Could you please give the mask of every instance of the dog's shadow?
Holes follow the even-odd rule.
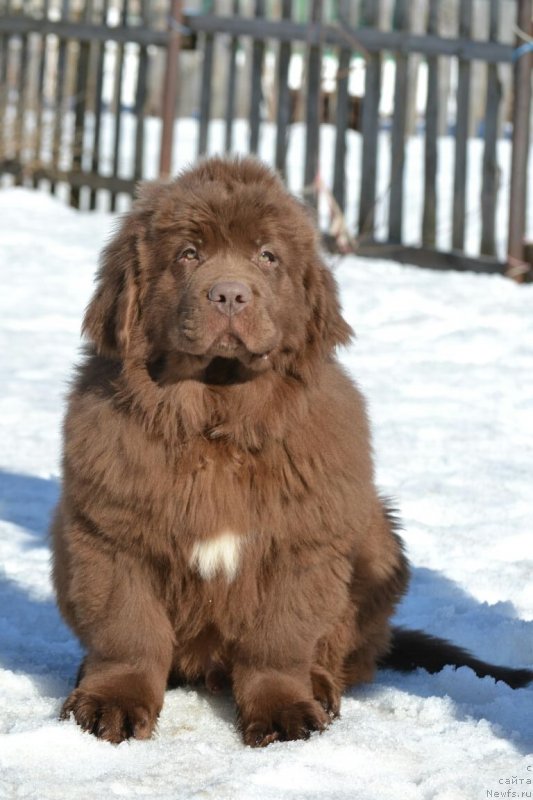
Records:
[[[32,588],[32,561],[38,560],[42,574],[42,559],[48,552],[47,530],[52,511],[59,494],[57,481],[0,471],[0,540],[5,541],[8,565],[0,573],[0,666],[15,673],[28,676],[42,695],[60,700],[72,689],[81,655],[80,646],[62,621],[52,597],[50,586]],[[482,604],[437,571],[415,567],[410,590],[399,611],[398,620],[403,626],[420,628],[455,641],[484,659],[514,666],[529,666],[518,661],[523,643],[533,641],[533,623],[518,619],[512,603]],[[522,753],[531,744],[525,725],[517,719],[517,708],[525,716],[524,706],[531,703],[532,689],[502,692],[489,677],[480,681],[472,672],[465,681],[465,670],[459,676],[447,668],[443,673],[429,677],[425,672],[406,676],[389,671],[381,672],[376,683],[368,687],[350,690],[349,695],[358,697],[373,696],[390,686],[421,697],[449,697],[453,702],[457,719],[488,719],[497,734],[506,738]],[[210,699],[214,712],[228,720],[234,719],[234,707],[229,697],[223,696]],[[24,531],[16,547],[9,547],[9,537],[11,524]]]
[[[533,622],[520,619],[512,602],[482,603],[466,592],[453,581],[434,570],[419,567],[413,568],[409,591],[399,608],[394,623],[407,628],[416,628],[451,641],[470,651],[479,658],[490,663],[517,668],[532,667]],[[385,686],[423,698],[437,697],[452,701],[454,717],[459,720],[487,720],[496,735],[506,738],[523,754],[530,753],[533,742],[530,721],[533,710],[533,685],[517,691],[489,677],[479,678],[466,666],[456,672],[450,665],[439,673],[431,675],[421,669],[409,674],[403,674],[388,669],[381,670],[374,685],[351,690],[350,694],[355,697],[375,694]]]
[[[81,654],[79,645],[62,621],[53,598],[50,582],[48,578],[50,555],[47,533],[52,511],[59,495],[59,485],[55,480],[0,471],[0,539],[5,556],[0,573],[0,666],[13,672],[30,676],[42,695],[59,699],[65,692],[65,687],[76,671]],[[13,541],[13,525],[18,528],[15,545]]]

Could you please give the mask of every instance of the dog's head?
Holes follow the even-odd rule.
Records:
[[[184,355],[205,365],[217,358],[236,360],[252,373],[272,368],[295,370],[299,359],[327,355],[336,345],[348,342],[351,330],[340,314],[334,279],[319,257],[316,232],[304,207],[287,192],[278,177],[255,159],[232,160],[212,158],[181,174],[173,183],[151,183],[143,185],[132,211],[124,217],[118,233],[103,253],[96,290],[85,315],[84,330],[101,354],[124,361],[142,342],[148,361]]]

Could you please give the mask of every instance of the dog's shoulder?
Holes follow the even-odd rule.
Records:
[[[83,348],[82,357],[75,370],[74,376],[71,382],[71,396],[84,396],[91,395],[110,398],[117,393],[117,384],[121,371],[121,363],[118,359],[114,359],[98,354],[93,346],[87,346]]]

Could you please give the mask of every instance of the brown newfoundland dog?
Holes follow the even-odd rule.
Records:
[[[391,631],[390,618],[408,583],[408,567],[392,516],[375,488],[369,430],[364,398],[334,358],[335,347],[348,343],[352,331],[341,316],[333,277],[320,258],[318,237],[307,213],[271,171],[253,159],[229,160],[214,158],[182,174],[171,184],[148,184],[103,255],[96,288],[82,327],[91,342],[71,393],[65,424],[63,492],[53,525],[55,587],[61,612],[87,650],[76,686],[62,709],[85,729],[110,742],[152,735],[168,684],[203,679],[211,692],[231,684],[245,743],[261,747],[275,740],[299,739],[324,728],[338,712],[344,687],[372,680],[377,665],[438,670],[444,663],[465,664],[516,686],[526,684],[533,673],[493,667],[448,644],[417,632]]]

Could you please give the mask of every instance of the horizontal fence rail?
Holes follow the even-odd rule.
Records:
[[[170,36],[169,31],[148,29],[138,25],[133,26],[96,24],[61,21],[23,17],[0,17],[0,34],[23,36],[38,32],[41,36],[54,35],[62,39],[69,39],[81,42],[100,42],[113,41],[121,43],[134,43],[146,45],[167,46]],[[188,33],[184,28],[183,33]]]
[[[329,45],[344,47],[370,52],[392,51],[403,53],[418,53],[424,55],[438,55],[496,63],[512,63],[515,50],[513,46],[496,42],[478,41],[466,38],[450,38],[433,35],[420,35],[391,31],[382,31],[368,28],[356,29],[346,26],[313,23],[305,24],[284,20],[279,21],[262,18],[233,17],[211,14],[185,13],[181,33],[185,38],[192,33],[230,34],[236,36],[249,36],[259,41],[273,39],[283,42],[299,42],[310,46]],[[170,31],[145,29],[139,26],[110,26],[59,21],[19,16],[15,17],[5,16],[0,18],[0,33],[22,35],[34,32],[38,22],[38,32],[43,35],[51,34],[82,41],[104,41],[133,42],[163,46],[167,44],[171,35]]]
[[[466,60],[479,60],[491,63],[512,62],[515,48],[509,45],[486,41],[477,41],[467,38],[449,38],[432,35],[417,35],[395,31],[382,31],[370,28],[362,28],[356,29],[346,25],[334,25],[315,22],[304,24],[282,20],[275,20],[231,17],[211,14],[185,14],[184,21],[185,29],[198,33],[225,34],[248,36],[258,40],[273,39],[284,42],[299,42],[309,46],[330,45],[377,53],[383,51],[387,51],[456,57]]]

